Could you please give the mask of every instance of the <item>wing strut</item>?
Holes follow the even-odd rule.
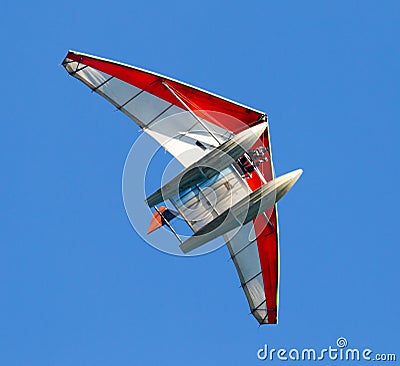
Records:
[[[164,80],[162,83],[169,91],[172,95],[174,95],[177,100],[186,108],[188,112],[190,112],[193,117],[198,121],[215,140],[220,146],[222,143],[217,137],[207,126],[189,107],[176,93]]]
[[[182,239],[180,237],[163,214],[155,205],[154,207],[155,209],[160,216],[165,222],[165,223],[171,231],[174,234],[181,244],[183,243]]]

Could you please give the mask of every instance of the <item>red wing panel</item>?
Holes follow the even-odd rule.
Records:
[[[262,274],[264,285],[266,301],[268,324],[276,324],[277,322],[278,299],[279,277],[279,250],[277,230],[276,206],[269,212],[266,212],[273,227],[265,224],[265,218],[262,216],[258,216],[254,221],[254,226],[257,238],[260,262],[262,270]]]
[[[276,204],[275,206],[264,213],[269,217],[270,224],[266,224],[266,219],[262,214],[253,220],[254,228],[257,239],[258,248],[266,301],[267,317],[260,323],[277,324],[278,301],[279,281],[279,247],[278,232],[277,211]],[[268,130],[262,138],[263,145],[268,147],[269,157],[268,161],[260,165],[259,168],[267,181],[273,180],[274,176],[271,159],[272,159],[268,137]],[[251,178],[247,179],[247,183],[253,191],[259,188],[263,184],[257,174],[253,174]]]

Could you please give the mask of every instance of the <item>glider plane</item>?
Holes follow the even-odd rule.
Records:
[[[276,202],[286,194],[302,174],[301,168],[276,178],[273,171],[267,115],[262,112],[184,83],[159,74],[121,63],[70,50],[62,63],[68,73],[84,83],[92,90],[106,99],[135,122],[142,130],[153,138],[184,166],[184,170],[145,199],[147,204],[153,211],[148,234],[165,225],[177,236],[182,253],[188,253],[214,239],[223,235],[249,305],[251,313],[260,324],[276,324],[278,317],[279,265],[278,223]],[[184,242],[171,225],[171,220],[180,215],[194,233]],[[187,113],[186,119],[171,120],[166,117],[183,112]],[[166,200],[172,204],[175,210],[165,207]],[[212,190],[213,200],[209,198]]]

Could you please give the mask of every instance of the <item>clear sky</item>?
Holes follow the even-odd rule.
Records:
[[[260,365],[255,352],[266,343],[272,347],[325,347],[335,344],[337,337],[346,337],[350,346],[400,355],[399,340],[399,172],[399,69],[400,3],[396,1],[201,1],[92,1],[84,2],[3,0],[0,12],[1,69],[1,112],[0,309],[0,365],[60,366],[81,365]],[[279,204],[281,256],[280,325],[260,327],[249,313],[248,306],[226,248],[198,258],[180,258],[161,253],[144,243],[130,226],[122,201],[121,184],[124,161],[139,132],[136,125],[65,72],[60,65],[69,48],[133,64],[182,80],[268,112],[275,169],[278,175],[299,167],[305,172],[293,190]]]

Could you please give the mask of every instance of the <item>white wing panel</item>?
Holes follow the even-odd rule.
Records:
[[[249,305],[251,311],[260,323],[267,322],[266,314],[267,314],[265,293],[261,267],[254,226],[253,222],[249,222],[237,231],[233,231],[224,235],[231,257],[237,270],[242,287],[246,295]]]
[[[100,71],[94,69],[87,66],[79,66],[79,63],[73,62],[67,65],[67,70],[71,72],[73,76],[74,76],[84,82],[92,89],[99,85],[102,85],[106,80],[110,78],[110,75],[104,73]]]
[[[172,105],[167,102],[144,91],[140,94],[124,107],[127,111],[138,119],[143,125],[147,125],[161,114],[166,109]]]
[[[249,303],[251,311],[258,320],[259,320],[260,324],[268,322],[267,311],[266,306],[264,284],[263,283],[262,275],[261,272],[258,276],[247,283],[242,287],[245,293]]]
[[[142,90],[114,77],[110,79],[109,74],[107,80],[103,85],[97,86],[96,91],[100,94],[104,94],[107,98],[112,100],[114,105],[118,107],[122,106],[126,107],[132,99],[133,97],[138,96],[141,91]]]
[[[254,261],[254,258],[258,258],[258,250],[257,243],[258,242],[254,241],[249,244],[241,251],[236,253],[235,258],[236,262],[240,264],[242,283],[248,281],[254,277],[261,272],[261,267],[259,261]]]
[[[159,119],[155,122],[151,123],[148,128],[144,126],[144,131],[154,138],[158,143],[164,147],[180,162],[187,167],[207,154],[209,150],[205,150],[196,145],[196,142],[200,142],[204,147],[215,147],[217,143],[207,130],[188,112],[183,112],[165,118]],[[202,121],[219,139],[222,142],[226,141],[232,134],[225,130],[217,126],[206,121]],[[174,106],[171,110],[178,107]]]

